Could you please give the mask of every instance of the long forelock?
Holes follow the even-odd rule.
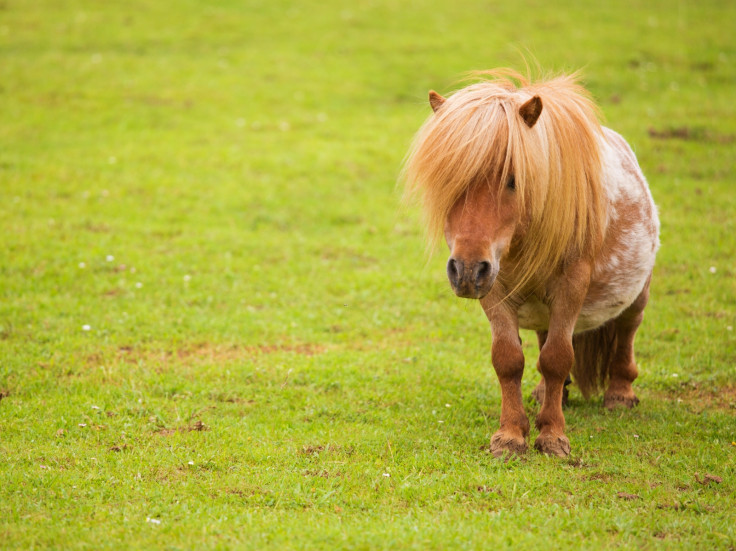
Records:
[[[407,196],[418,196],[422,205],[430,244],[436,244],[441,238],[447,217],[454,204],[475,184],[489,184],[495,175],[505,175],[510,172],[511,156],[510,116],[513,112],[509,100],[503,101],[508,91],[491,83],[480,83],[469,87],[447,99],[441,109],[424,124],[417,134],[407,157],[404,169]]]
[[[602,136],[597,109],[586,91],[576,83],[576,75],[558,77],[532,84],[518,74],[506,70],[487,73],[493,80],[476,83],[449,97],[435,115],[430,117],[417,134],[407,157],[403,172],[407,196],[420,198],[430,245],[441,240],[446,219],[452,207],[474,184],[495,182],[502,187],[513,168],[521,212],[526,213],[528,225],[520,256],[521,262],[516,275],[517,287],[537,276],[546,277],[571,255],[594,254],[601,243],[606,220],[600,179],[601,164],[599,147]],[[543,111],[535,126],[529,129],[518,114],[519,105],[535,95],[542,97]]]

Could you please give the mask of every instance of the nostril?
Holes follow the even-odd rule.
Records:
[[[486,280],[490,277],[492,269],[490,261],[482,261],[478,263],[476,271],[476,281],[480,283]]]
[[[462,266],[460,262],[452,258],[450,258],[447,265],[447,271],[448,277],[450,281],[453,286],[457,286],[460,278],[460,273]]]

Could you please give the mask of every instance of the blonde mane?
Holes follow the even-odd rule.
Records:
[[[533,82],[508,68],[475,74],[485,79],[452,94],[437,112],[430,117],[418,132],[408,153],[402,173],[407,198],[417,198],[422,206],[430,245],[435,246],[442,238],[445,223],[451,208],[474,185],[497,185],[500,193],[510,174],[515,176],[517,198],[524,223],[523,234],[514,255],[517,260],[513,281],[515,290],[532,280],[543,281],[571,257],[592,257],[600,249],[607,220],[602,192],[600,144],[603,137],[597,109],[586,90],[578,84],[576,73]],[[519,106],[536,95],[542,99],[543,109],[536,124],[530,129],[519,115]]]

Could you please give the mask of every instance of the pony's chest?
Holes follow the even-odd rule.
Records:
[[[549,326],[549,307],[538,298],[534,296],[531,297],[519,307],[517,314],[520,328],[538,331],[546,331]]]

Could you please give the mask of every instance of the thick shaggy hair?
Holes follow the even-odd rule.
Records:
[[[597,109],[586,90],[578,84],[576,74],[559,76],[535,82],[508,68],[474,74],[482,80],[452,94],[418,131],[406,159],[402,174],[407,198],[418,198],[422,206],[429,242],[433,247],[441,240],[446,219],[452,207],[473,185],[493,185],[501,192],[510,175],[514,175],[524,234],[513,256],[519,259],[513,278],[515,290],[532,280],[544,280],[562,265],[565,259],[580,257],[592,258],[600,248],[607,222],[601,179],[601,161],[600,146],[603,137]],[[534,96],[541,97],[543,109],[535,125],[530,129],[519,114],[520,107]]]

